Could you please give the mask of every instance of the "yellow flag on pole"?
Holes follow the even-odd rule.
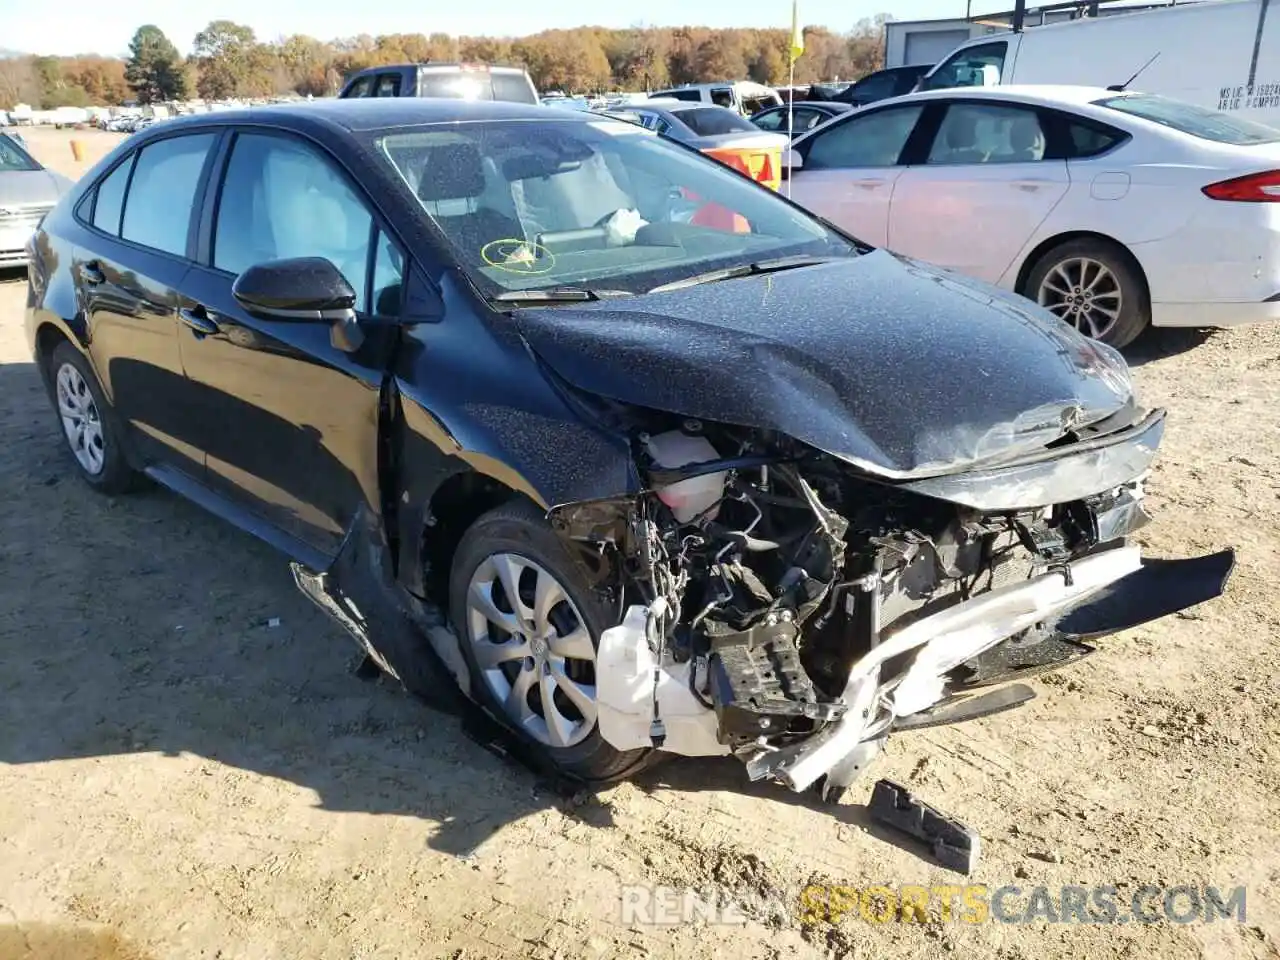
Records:
[[[792,35],[790,49],[790,58],[793,63],[798,58],[804,53],[804,41],[803,30],[800,23],[798,15],[798,0],[793,0],[792,23]]]

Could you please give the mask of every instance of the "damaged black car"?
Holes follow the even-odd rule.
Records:
[[[87,483],[113,495],[153,480],[282,549],[301,588],[348,629],[377,666],[420,692],[444,675],[510,733],[569,776],[596,783],[630,775],[658,753],[738,756],[750,776],[840,794],[894,731],[963,721],[1020,705],[1034,694],[1020,679],[1079,660],[1096,639],[1220,595],[1234,563],[1231,550],[1195,559],[1145,560],[1131,537],[1147,520],[1142,489],[1165,428],[1165,413],[1137,402],[1124,359],[1024,299],[864,245],[719,163],[622,121],[512,104],[370,99],[231,111],[174,120],[126,141],[85,176],[42,223],[29,244],[28,336],[70,452]]]

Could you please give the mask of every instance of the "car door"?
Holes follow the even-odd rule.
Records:
[[[887,239],[891,197],[903,168],[898,166],[924,112],[923,104],[913,103],[862,112],[826,126],[798,143],[795,148],[803,165],[790,173],[790,198],[873,246],[885,246]]]
[[[189,437],[188,398],[178,342],[179,291],[190,266],[196,199],[212,160],[218,133],[200,132],[154,140],[119,161],[77,207],[77,215],[92,237],[77,249],[77,261],[72,272],[88,325],[88,353],[104,389],[128,435],[129,446],[144,463],[167,463],[197,479],[203,472],[203,457]]]
[[[380,390],[395,341],[404,256],[359,189],[329,155],[311,142],[275,133],[238,131],[229,140],[204,206],[200,258],[184,284],[183,325],[179,341],[185,370],[201,409],[199,441],[205,455],[208,484],[216,493],[325,557],[334,556],[360,504],[379,501],[377,477]],[[259,262],[302,256],[326,257],[340,269],[357,294],[357,309],[367,339],[358,349],[350,350],[327,322],[262,319],[241,309],[231,290],[238,273]]]
[[[991,283],[997,282],[1031,236],[1064,197],[1071,185],[1066,160],[1056,151],[1049,151],[1045,120],[1034,106],[1005,102],[951,101],[922,163],[905,168],[897,183],[891,206],[888,239],[890,249]]]

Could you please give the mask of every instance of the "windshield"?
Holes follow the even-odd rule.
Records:
[[[577,285],[636,293],[705,271],[787,256],[852,256],[857,247],[773,193],[713,160],[669,142],[631,124],[608,119],[581,121],[568,119],[432,125],[379,137],[377,146],[451,245],[459,264],[487,294]]]
[[[7,135],[0,133],[0,171],[32,171],[41,169],[41,167]]]
[[[1199,138],[1221,143],[1244,146],[1280,142],[1280,129],[1214,110],[1156,95],[1144,94],[1129,94],[1106,98],[1093,102],[1097,105],[1142,118]]]
[[[742,132],[759,132],[757,128],[748,120],[729,110],[721,107],[696,107],[688,109],[680,109],[670,111],[699,137],[707,137]]]

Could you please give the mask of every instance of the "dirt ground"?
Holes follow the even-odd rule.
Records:
[[[952,875],[866,826],[870,779],[836,809],[747,781],[736,762],[670,762],[635,783],[568,799],[476,745],[452,718],[351,673],[354,645],[294,589],[284,560],[266,547],[163,491],[113,501],[93,494],[75,478],[22,338],[23,277],[0,281],[0,719],[0,957],[133,960],[179,958],[790,957],[1247,958],[1280,956],[1280,607],[1280,328],[1145,337],[1130,353],[1145,401],[1171,409],[1163,454],[1150,486],[1156,522],[1144,532],[1150,553],[1174,556],[1236,546],[1240,559],[1227,596],[1187,614],[1107,640],[1091,659],[1034,685],[1040,697],[1027,708],[961,727],[896,736],[871,776],[891,776],[978,829],[985,845],[975,881],[988,885],[1247,886],[1247,922],[1084,925],[932,922],[878,925],[853,918],[812,928],[756,910],[744,925],[643,926],[622,921],[622,886],[643,883],[722,888],[737,896],[796,895],[811,878],[852,885],[955,884]],[[115,141],[108,135],[32,132],[34,153],[74,177],[87,167],[72,161],[68,139],[83,139],[91,162]]]

